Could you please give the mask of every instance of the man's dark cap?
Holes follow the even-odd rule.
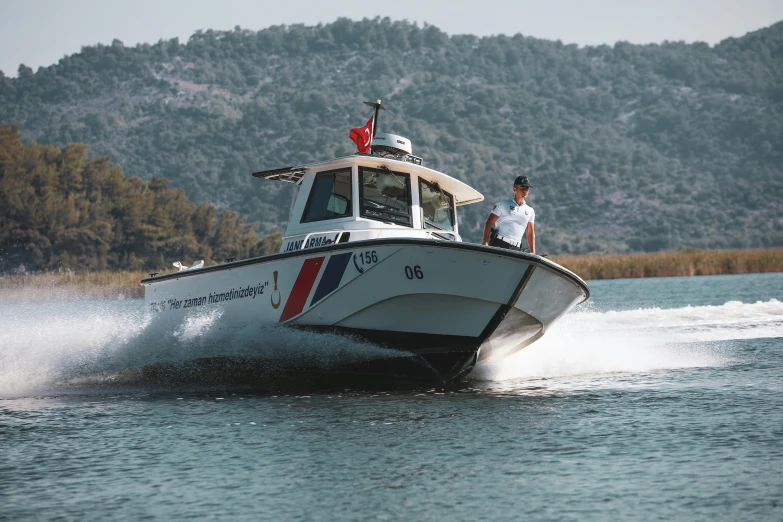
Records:
[[[520,176],[518,177],[517,177],[514,183],[515,186],[532,187],[532,186],[529,181],[529,179],[525,176]]]

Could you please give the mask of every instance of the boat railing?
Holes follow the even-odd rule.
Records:
[[[304,236],[301,245],[298,249],[305,249],[308,244],[309,239],[313,236],[319,236],[333,234],[338,234],[333,243],[340,243],[344,233],[371,232],[381,234],[385,231],[392,231],[396,233],[394,237],[399,237],[400,228],[365,228],[363,229],[352,229],[348,230],[344,229],[320,231],[316,231],[305,234],[299,234],[292,236],[284,237],[283,241]],[[438,240],[457,241],[458,237],[456,233],[452,231],[440,230],[416,230],[424,234],[425,238]]]

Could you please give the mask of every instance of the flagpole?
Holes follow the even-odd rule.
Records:
[[[371,102],[365,101],[364,104],[374,107],[374,114],[372,124],[372,137],[374,138],[376,134],[377,128],[377,122],[379,115],[379,110],[386,110],[384,106],[382,105],[381,100],[377,100],[377,102]]]
[[[372,136],[374,139],[376,133],[376,129],[377,125],[376,124],[378,120],[380,107],[381,107],[381,100],[378,100],[375,106],[374,115],[373,121]]]

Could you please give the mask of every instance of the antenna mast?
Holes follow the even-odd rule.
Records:
[[[374,139],[377,129],[377,123],[380,110],[386,110],[382,104],[380,99],[376,102],[372,102],[364,101],[363,103],[369,106],[374,107],[374,114],[372,128],[372,136]]]

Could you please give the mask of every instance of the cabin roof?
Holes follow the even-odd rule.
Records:
[[[368,155],[352,155],[328,161],[296,166],[285,167],[271,170],[255,172],[251,175],[255,177],[271,180],[300,184],[305,173],[318,170],[325,170],[347,164],[374,167],[384,166],[393,171],[403,171],[412,173],[432,183],[436,183],[444,190],[453,195],[457,206],[483,201],[484,197],[481,193],[463,182],[444,173],[405,161]]]

